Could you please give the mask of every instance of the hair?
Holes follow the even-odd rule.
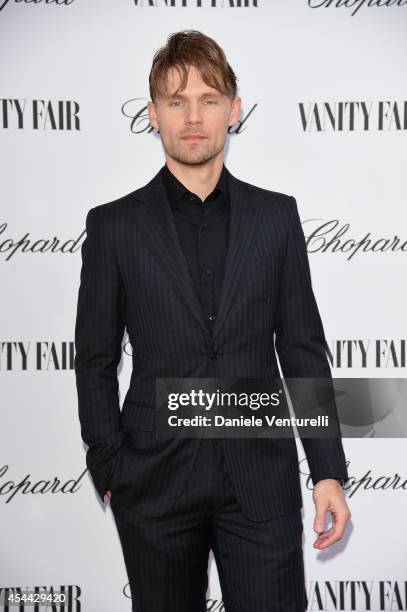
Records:
[[[188,68],[191,64],[197,69],[205,83],[233,100],[237,91],[237,78],[232,68],[228,63],[223,49],[211,38],[196,30],[185,30],[168,35],[165,47],[158,49],[154,56],[149,78],[150,99],[155,102],[158,97],[167,95],[167,76],[169,68],[174,68],[178,71],[181,81],[176,93],[186,88],[188,77]]]

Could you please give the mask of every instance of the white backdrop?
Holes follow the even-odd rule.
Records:
[[[295,196],[307,238],[313,285],[333,359],[334,377],[406,377],[406,253],[407,227],[405,170],[407,122],[407,2],[339,2],[266,0],[225,2],[157,2],[70,0],[60,2],[0,0],[1,87],[0,91],[1,195],[0,241],[1,307],[0,588],[65,588],[73,600],[71,609],[91,612],[131,610],[130,593],[121,549],[110,506],[100,504],[85,465],[85,445],[81,442],[73,367],[75,315],[85,220],[88,208],[120,197],[148,182],[165,161],[160,139],[147,128],[148,75],[153,55],[171,32],[193,27],[217,39],[238,77],[244,123],[228,140],[226,164],[232,173],[247,182]],[[347,494],[353,517],[345,539],[323,552],[314,550],[312,493],[306,482],[307,468],[301,444],[298,448],[303,481],[304,549],[309,610],[406,610],[407,470],[405,439],[344,439],[344,447],[353,481]],[[211,553],[208,610],[222,610],[216,566]],[[119,378],[123,398],[129,382],[132,349],[125,336]],[[375,249],[360,246],[353,255],[347,249],[368,235]],[[328,244],[341,229],[339,251]],[[382,241],[400,238],[397,251]],[[397,488],[390,483],[396,473],[402,479]],[[66,109],[74,116],[68,130]]]

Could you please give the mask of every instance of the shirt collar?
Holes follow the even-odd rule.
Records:
[[[168,194],[171,207],[174,208],[177,202],[179,201],[187,195],[197,195],[186,188],[168,168],[167,164],[165,164],[161,169],[161,174]],[[223,164],[221,173],[217,183],[213,191],[207,196],[206,200],[217,190],[221,191],[227,202],[228,195],[227,178],[225,164]]]

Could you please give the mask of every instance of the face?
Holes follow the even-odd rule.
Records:
[[[234,124],[240,115],[241,105],[241,99],[237,96],[233,101],[225,95],[205,83],[194,66],[189,66],[187,84],[185,89],[175,96],[172,95],[177,89],[181,80],[177,70],[172,68],[168,71],[167,78],[168,94],[165,98],[161,97],[154,103],[148,101],[148,111],[151,124],[155,129],[159,129],[161,138],[166,155],[180,163],[187,165],[204,165],[216,157],[222,155],[228,132],[228,127]]]

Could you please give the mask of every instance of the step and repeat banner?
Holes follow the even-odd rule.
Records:
[[[218,41],[238,77],[238,92],[243,102],[241,118],[230,130],[224,163],[235,176],[249,183],[295,196],[307,242],[314,291],[324,325],[333,377],[406,378],[407,139],[407,1],[353,0],[152,1],[120,0],[0,0],[1,79],[0,84],[1,206],[0,231],[1,303],[0,374],[1,378],[0,511],[0,589],[62,590],[70,604],[51,609],[93,612],[131,610],[130,589],[115,523],[107,498],[101,504],[85,466],[86,447],[80,437],[74,369],[74,330],[86,212],[92,207],[118,198],[149,182],[165,160],[159,136],[150,126],[147,112],[148,76],[155,51],[164,44],[170,33],[185,29],[197,29]],[[324,551],[314,549],[312,485],[302,444],[297,441],[303,495],[304,552],[308,610],[407,610],[407,454],[405,437],[377,437],[374,425],[343,441],[350,478],[346,494],[352,517],[344,539]],[[215,559],[209,554],[208,611],[223,610]],[[125,334],[119,376],[122,402],[131,376],[131,346]]]

